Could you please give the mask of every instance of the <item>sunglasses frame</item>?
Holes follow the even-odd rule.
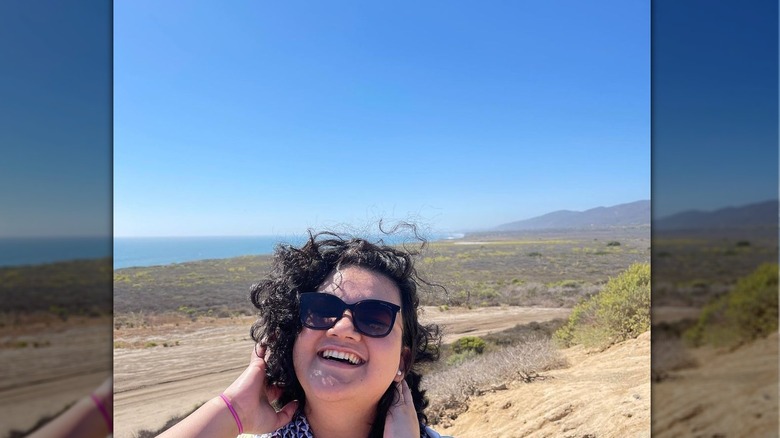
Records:
[[[299,317],[302,324],[306,327],[315,330],[327,330],[335,326],[338,321],[342,319],[346,310],[350,310],[352,317],[351,323],[357,332],[369,337],[378,338],[385,337],[391,333],[395,324],[396,316],[401,309],[400,306],[386,301],[373,299],[362,300],[352,304],[348,304],[335,295],[323,292],[305,292],[300,295]],[[313,294],[320,295],[326,295],[332,297],[340,302],[342,308],[341,313],[333,322],[330,326],[324,327],[315,327],[307,324],[305,318],[304,311],[310,309],[311,305],[304,305],[304,301],[309,301],[309,297],[313,298]],[[360,308],[361,304],[365,305],[367,303],[375,303],[391,311],[391,317],[388,329],[384,334],[375,334],[367,333],[360,328]]]

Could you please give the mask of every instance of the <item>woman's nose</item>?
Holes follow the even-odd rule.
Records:
[[[347,309],[339,320],[328,331],[329,334],[355,339],[359,339],[361,335],[356,329],[354,325],[353,316],[351,310]]]

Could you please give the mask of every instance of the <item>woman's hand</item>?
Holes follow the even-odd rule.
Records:
[[[413,402],[411,392],[405,380],[396,384],[400,395],[398,401],[391,405],[386,418],[383,436],[386,438],[411,437],[420,437],[420,428],[416,411]]]
[[[281,396],[282,390],[276,386],[266,387],[266,346],[257,343],[251,356],[250,363],[247,369],[224,391],[224,395],[230,400],[242,423],[245,433],[252,433],[259,434],[272,432],[290,422],[297,408],[297,402],[293,401],[286,405],[277,413],[270,403]]]

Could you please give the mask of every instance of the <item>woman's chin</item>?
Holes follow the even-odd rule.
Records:
[[[307,398],[316,398],[324,400],[332,401],[352,396],[356,393],[359,393],[362,380],[351,375],[350,369],[345,374],[344,370],[316,369],[309,373],[305,390]]]
[[[329,402],[348,400],[352,403],[368,405],[375,404],[379,399],[383,392],[372,397],[367,390],[365,376],[361,373],[359,367],[355,370],[325,367],[312,370],[308,375],[308,380],[304,386],[307,400],[314,399]]]

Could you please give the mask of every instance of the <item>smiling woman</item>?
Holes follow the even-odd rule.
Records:
[[[229,436],[245,433],[269,437],[413,437],[440,437],[427,424],[425,409],[428,402],[420,386],[421,376],[417,364],[438,360],[440,338],[438,325],[423,326],[418,321],[418,285],[423,284],[414,267],[415,252],[355,238],[348,239],[332,233],[313,234],[301,248],[284,245],[277,247],[269,277],[252,287],[251,298],[261,315],[252,328],[252,337],[257,343],[248,368],[226,390],[165,433],[164,437]]]
[[[367,430],[375,422],[376,410],[369,407],[378,405],[384,393],[391,389],[390,395],[395,395],[393,382],[400,383],[405,369],[404,356],[408,355],[408,348],[402,346],[402,324],[399,320],[389,324],[394,317],[380,316],[387,324],[379,323],[381,330],[374,333],[382,336],[369,337],[359,331],[359,321],[366,317],[359,311],[354,313],[345,309],[343,316],[329,318],[333,324],[316,329],[306,327],[299,333],[293,349],[293,360],[295,371],[306,398],[306,412],[309,423],[313,425],[324,423],[325,419],[338,412],[351,412],[353,417],[362,418],[361,423]],[[334,271],[321,286],[325,296],[341,298],[359,305],[400,302],[400,291],[391,280],[385,276],[363,268],[348,266]],[[316,294],[306,293],[304,297]],[[361,429],[349,428],[354,431]]]

